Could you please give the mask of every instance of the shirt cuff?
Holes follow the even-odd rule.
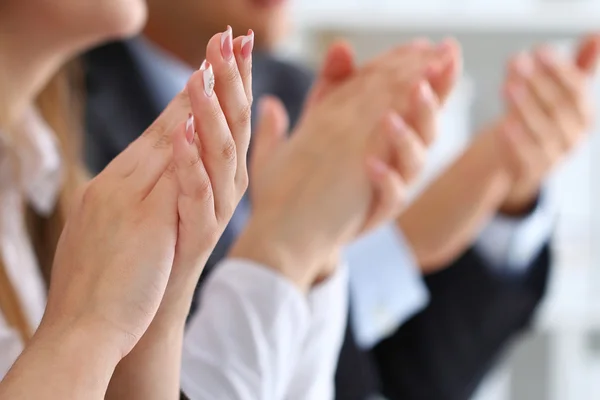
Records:
[[[310,328],[310,312],[306,296],[284,278],[267,267],[246,260],[229,259],[220,263],[203,288],[201,305],[197,313],[191,320],[187,330],[184,345],[181,380],[182,389],[191,400],[219,398],[246,399],[262,398],[269,399],[283,398]]]
[[[348,309],[348,267],[343,264],[338,267],[336,273],[323,282],[313,288],[308,297],[309,305],[311,312],[311,326],[306,339],[285,399],[290,400],[326,400],[334,398],[334,385],[336,368],[346,328]]]
[[[479,236],[475,244],[475,249],[491,268],[503,273],[524,273],[531,265],[551,236],[556,216],[556,207],[550,199],[547,193],[542,193],[539,198],[535,209],[527,216],[523,218],[514,218],[498,215],[486,226]]]
[[[407,320],[426,306],[429,300],[429,294],[417,263],[401,232],[394,223],[390,223],[351,244],[344,251],[350,270],[351,318],[357,344],[364,349],[370,348],[394,332]]]

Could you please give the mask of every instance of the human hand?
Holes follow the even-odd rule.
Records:
[[[600,52],[600,35],[591,35],[582,41],[575,60],[564,60],[548,48],[542,47],[532,55],[524,53],[517,56],[511,61],[505,86],[508,108],[507,115],[500,121],[496,132],[499,136],[502,152],[502,159],[514,182],[510,192],[501,208],[502,212],[511,215],[517,215],[525,213],[533,206],[543,180],[553,168],[561,162],[585,136],[592,124],[593,114],[592,102],[589,95],[589,81],[594,72]]]
[[[87,185],[80,200],[76,202],[61,238],[57,251],[47,309],[41,330],[61,329],[72,324],[91,325],[106,332],[108,337],[116,343],[122,358],[129,352],[148,328],[160,306],[169,309],[163,299],[168,284],[179,288],[184,276],[197,275],[203,266],[202,258],[210,252],[246,186],[245,156],[249,137],[245,129],[249,118],[232,121],[236,131],[230,132],[227,118],[237,116],[240,106],[230,99],[235,90],[241,90],[241,108],[247,108],[248,97],[240,77],[215,89],[228,100],[222,106],[213,92],[214,78],[213,71],[225,72],[224,62],[216,62],[217,68],[207,63],[190,78],[186,90],[177,96],[165,111],[145,133],[121,154],[99,175]],[[237,38],[236,55],[240,55],[241,38]],[[214,53],[215,39],[211,43],[210,52]],[[238,169],[238,157],[243,159]],[[199,237],[207,241],[199,244]],[[191,111],[194,118],[187,118]],[[194,126],[199,135],[194,135]]]
[[[316,206],[311,210],[311,206],[307,204],[296,213],[288,211],[286,216],[278,219],[273,216],[278,214],[277,208],[286,208],[290,206],[297,207],[298,199],[291,196],[284,199],[275,199],[283,193],[278,193],[273,181],[284,175],[292,180],[297,179],[299,184],[305,185],[305,180],[311,178],[309,171],[302,171],[309,158],[314,157],[320,162],[328,165],[324,168],[331,170],[339,169],[342,162],[337,162],[336,158],[344,158],[343,150],[339,149],[329,149],[332,153],[328,155],[320,151],[318,141],[325,139],[325,145],[332,147],[331,137],[327,138],[329,133],[318,136],[314,134],[310,137],[310,129],[300,130],[293,135],[289,143],[282,145],[282,139],[285,135],[287,127],[285,112],[280,104],[271,100],[267,100],[261,106],[263,116],[261,125],[255,136],[255,148],[253,152],[252,166],[251,170],[262,170],[260,176],[252,177],[251,193],[253,198],[254,211],[249,227],[246,231],[254,233],[244,233],[232,251],[231,256],[243,256],[247,258],[259,258],[259,262],[276,267],[295,263],[295,257],[284,254],[275,254],[283,247],[277,245],[289,240],[286,245],[294,242],[298,243],[304,240],[303,236],[307,236],[312,233],[322,239],[309,239],[299,247],[305,249],[298,252],[304,255],[311,252],[309,247],[317,243],[323,247],[327,247],[327,243],[333,241],[335,245],[329,246],[330,252],[321,252],[319,256],[307,262],[302,262],[299,258],[296,266],[301,265],[300,269],[293,267],[283,273],[288,275],[299,273],[300,277],[291,277],[292,280],[297,282],[301,281],[300,285],[303,289],[309,287],[319,269],[317,265],[321,265],[323,260],[329,259],[329,255],[347,241],[358,234],[362,228],[368,229],[367,219],[363,218],[362,223],[357,228],[354,233],[347,236],[336,233],[319,232],[315,227],[326,225],[327,219],[322,215],[315,219],[313,215],[308,218],[297,218],[299,225],[295,225],[291,220],[295,219],[294,215],[312,213],[320,207]],[[370,214],[375,215],[397,214],[399,198],[403,198],[404,184],[401,176],[391,166],[392,156],[401,155],[401,162],[396,164],[401,171],[407,175],[410,173],[410,167],[419,166],[418,153],[415,148],[416,135],[397,113],[391,111],[386,113],[382,120],[378,122],[380,127],[378,130],[385,133],[376,136],[380,144],[373,146],[374,138],[364,143],[359,135],[358,140],[361,144],[348,152],[356,151],[362,156],[356,157],[351,163],[355,167],[355,161],[359,161],[361,171],[355,176],[347,170],[338,180],[338,184],[341,180],[348,184],[353,180],[358,186],[363,175],[377,186],[377,191],[384,195]],[[390,64],[397,61],[398,54],[395,54],[396,58],[391,56],[386,60],[382,60],[380,68],[366,68],[361,74],[356,74],[357,82],[371,78],[372,82],[376,84],[379,78],[387,80],[385,87],[379,95],[372,94],[378,100],[395,110],[400,104],[409,104],[405,99],[411,95],[416,96],[417,104],[421,105],[418,109],[419,115],[424,122],[431,122],[433,115],[437,109],[437,102],[428,86],[412,82],[408,82],[409,78],[390,68]],[[331,94],[344,85],[341,81],[336,89],[332,84],[329,89],[316,95],[322,86],[323,80],[320,80],[307,107],[306,113],[301,120],[301,126],[311,118],[311,113],[317,114],[323,109],[323,105],[330,101]],[[334,183],[337,181],[333,178],[329,184],[321,180],[315,185],[322,187],[318,192],[309,189],[313,198],[320,193],[322,204],[327,202],[328,195],[338,195],[337,201],[341,203],[339,208],[343,208],[343,203],[348,200],[341,192],[336,193]],[[340,130],[340,126],[345,126],[348,131],[352,132],[345,122],[349,118],[348,114],[343,117],[331,119],[332,125],[339,125],[335,127],[330,127],[326,129],[320,128],[320,132],[329,132],[334,129]],[[269,241],[265,239],[269,235],[266,229],[278,229],[273,221],[277,221],[281,224],[285,223],[288,228],[278,235],[274,235],[275,240]],[[263,218],[256,215],[268,208],[267,213],[270,224],[256,223]],[[339,136],[340,144],[351,144],[356,137],[351,136],[343,138]],[[327,71],[327,67],[332,65],[330,52],[323,71]],[[302,155],[298,150],[305,145],[307,154]],[[388,160],[375,154],[385,153],[389,155]],[[340,219],[338,223],[342,224],[353,219],[349,217],[345,220]],[[399,89],[405,90],[412,88],[417,89],[403,94]],[[265,247],[269,244],[271,249],[262,248],[258,241],[263,242]],[[315,176],[322,176],[323,170],[317,173],[318,169],[315,169]],[[376,113],[375,119],[380,120],[376,117],[383,114],[383,109]],[[426,87],[426,96],[422,96],[423,92],[418,89]],[[334,203],[330,201],[325,207],[331,208]],[[302,138],[297,143],[293,143],[298,136]],[[320,107],[312,107],[313,103],[318,103]],[[286,174],[281,174],[282,170],[289,170]],[[312,217],[312,229],[308,222]],[[376,148],[386,149],[380,153]],[[315,158],[309,163],[314,165]],[[419,75],[415,79],[422,80]],[[253,226],[253,222],[261,227]],[[287,186],[282,181],[280,185]],[[370,154],[366,149],[371,148]],[[416,160],[415,162],[401,163]],[[265,262],[265,253],[268,258]],[[367,159],[366,169],[364,163]],[[314,141],[309,145],[309,140]],[[309,260],[310,256],[303,259]],[[353,94],[352,97],[360,97]],[[368,153],[372,156],[364,156]],[[350,213],[353,217],[356,213]],[[368,86],[364,89],[369,90]],[[390,148],[394,150],[389,152]],[[286,202],[290,204],[281,204]],[[335,123],[336,119],[339,123]]]
[[[206,59],[214,72],[214,95],[191,98],[196,118],[192,118],[186,126],[186,136],[194,138],[195,146],[190,146],[184,141],[175,141],[176,176],[179,182],[178,213],[179,217],[178,238],[173,268],[159,314],[182,321],[186,319],[197,283],[207,260],[248,186],[247,156],[251,127],[252,85],[252,50],[254,35],[250,30],[247,35],[232,39],[231,27],[226,32],[213,35],[207,46]],[[203,82],[193,80],[188,86],[194,84],[201,86]],[[202,86],[194,90],[203,94]]]

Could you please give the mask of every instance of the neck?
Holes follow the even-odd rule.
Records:
[[[31,107],[38,93],[66,59],[68,54],[55,43],[53,44],[48,32],[43,32],[28,25],[17,23],[20,19],[0,18],[0,78],[0,103],[2,107],[1,124],[9,126],[19,121],[27,109]]]
[[[174,29],[171,27],[166,27],[159,24],[151,18],[146,26],[144,30],[144,36],[164,50],[168,52],[194,69],[199,68],[206,56],[206,46],[215,32],[186,32],[182,29]]]

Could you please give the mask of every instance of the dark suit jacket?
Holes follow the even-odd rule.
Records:
[[[388,338],[379,343],[371,352],[362,351],[355,344],[350,325],[348,326],[336,377],[337,398],[345,400],[364,399],[379,390],[392,399],[449,399],[467,399],[502,350],[519,331],[526,327],[545,290],[550,260],[549,250],[547,245],[524,276],[501,276],[491,271],[474,251],[470,250],[445,270],[425,278],[432,298],[430,304]],[[88,94],[87,123],[88,132],[86,147],[89,166],[95,172],[99,171],[143,131],[161,112],[152,101],[149,89],[151,82],[144,82],[126,46],[122,43],[113,43],[90,52],[85,58]],[[311,76],[304,70],[268,57],[256,55],[254,61],[254,87],[255,99],[265,94],[273,94],[282,99],[291,117],[291,122],[296,122],[311,81]],[[209,274],[218,260],[222,258],[237,233],[228,227],[208,263],[205,274]],[[247,200],[243,199],[242,206],[247,206]]]

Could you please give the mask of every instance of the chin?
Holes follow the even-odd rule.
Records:
[[[125,39],[139,34],[143,28],[147,20],[148,11],[144,1],[137,2],[136,6],[129,5],[127,8],[127,12],[120,12],[113,15],[107,23],[111,26],[107,31],[107,35],[106,40],[110,40]]]

